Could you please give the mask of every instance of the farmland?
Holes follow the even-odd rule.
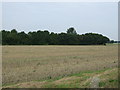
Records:
[[[3,74],[2,79],[3,87],[9,86],[21,83],[35,82],[39,83],[38,87],[55,87],[50,84],[52,83],[48,83],[48,86],[42,85],[44,86],[41,86],[45,80],[54,80],[57,78],[59,78],[63,80],[63,81],[65,80],[61,78],[65,78],[71,75],[76,75],[72,77],[75,79],[72,81],[77,80],[75,78],[77,73],[86,72],[91,72],[104,70],[113,71],[109,73],[116,73],[116,78],[117,76],[117,72],[115,71],[118,64],[118,46],[116,45],[109,45],[105,46],[101,45],[87,45],[85,46],[79,45],[74,46],[70,45],[71,46],[64,45],[66,46],[58,45],[49,45],[33,46],[28,45],[30,46],[25,45],[27,46],[2,46],[2,76]],[[96,74],[97,73],[92,73],[91,76]],[[27,84],[25,87],[26,87],[28,86],[32,84]],[[101,74],[101,77],[105,77],[104,75],[102,76]],[[31,86],[30,87],[35,87],[33,86],[35,85]],[[89,74],[85,74],[86,76]],[[85,80],[87,79],[86,77]],[[61,87],[63,86],[58,86]]]

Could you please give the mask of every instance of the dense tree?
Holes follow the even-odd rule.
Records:
[[[27,34],[23,31],[19,33],[18,32],[19,44],[20,45],[29,45],[30,41],[29,43],[29,38]]]
[[[97,45],[107,43],[109,40],[110,39],[100,34],[92,33],[85,33],[87,34],[82,34],[80,38],[80,44],[89,45],[96,45],[99,44]]]
[[[72,27],[68,29],[67,30],[67,34],[75,34],[76,35],[77,34],[76,30]]]
[[[113,40],[111,40],[107,43],[115,43],[115,41]]]
[[[51,45],[58,45],[59,43],[58,38],[58,34],[53,32],[48,36],[50,36],[49,43]]]
[[[40,30],[26,33],[22,31],[23,32],[18,32],[14,29],[10,31],[8,31],[2,30],[0,33],[2,33],[2,44],[5,45],[97,45],[104,44],[110,41],[109,38],[106,37],[100,34],[92,33],[86,33],[81,35],[77,34],[74,28],[69,28],[67,31],[67,33],[58,33],[60,34],[54,33],[49,33],[49,31],[45,30],[46,31],[42,31]]]
[[[0,45],[2,45],[2,32],[0,30]]]

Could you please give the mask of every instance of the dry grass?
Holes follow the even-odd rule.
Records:
[[[91,87],[91,83],[94,77],[97,77],[99,80],[98,87],[101,88],[118,88],[118,70],[117,68],[113,68],[113,69],[102,70],[98,71],[82,72],[77,74],[73,74],[73,75],[57,79],[51,79],[43,81],[33,81],[21,83],[7,86],[5,86],[2,88],[93,88],[93,86]]]
[[[116,67],[118,63],[118,46],[116,45],[109,45],[107,46],[4,46],[2,47],[3,51],[2,53],[3,57],[2,64],[3,62],[3,68],[2,66],[3,74],[3,86],[11,84],[15,84],[24,82],[35,81],[45,80],[49,79],[53,79],[60,76],[61,77],[63,77],[71,74],[78,73],[84,71],[99,70],[103,69]]]

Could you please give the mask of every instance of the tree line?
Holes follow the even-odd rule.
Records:
[[[18,31],[15,29],[14,29],[10,31],[8,31],[4,30],[0,31],[1,34],[2,32],[2,45],[101,45],[106,43],[110,41],[111,40],[107,37],[100,34],[94,33],[86,33],[81,35],[77,34],[76,30],[72,27],[66,30],[68,31],[66,33],[60,32],[62,33],[57,33],[51,32],[50,34],[50,32],[46,30],[42,31],[41,30],[25,33],[24,31],[20,32],[16,32]]]

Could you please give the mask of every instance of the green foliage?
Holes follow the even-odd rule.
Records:
[[[45,30],[46,31],[41,31],[41,30],[30,32],[27,34],[26,33],[22,31],[23,32],[18,32],[14,29],[10,31],[6,31],[4,30],[0,31],[2,32],[2,44],[5,45],[97,45],[104,44],[110,41],[109,38],[106,37],[100,34],[92,33],[88,33],[80,35],[76,33],[75,29],[72,27],[67,30],[67,33],[58,33],[60,34],[54,33],[49,33],[49,31]]]
[[[76,35],[77,34],[76,30],[72,27],[68,29],[67,30],[67,34],[75,34]]]
[[[0,46],[2,43],[2,32],[0,30]]]
[[[99,85],[99,87],[103,87],[107,84],[104,82],[100,82]]]

